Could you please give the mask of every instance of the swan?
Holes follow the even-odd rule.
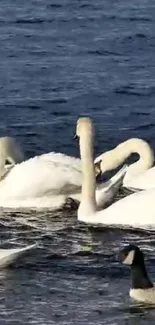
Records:
[[[31,253],[37,246],[36,244],[32,244],[34,245],[29,245],[21,248],[5,249],[0,249],[0,268],[8,267],[9,266],[13,264],[22,257],[26,255],[27,254]]]
[[[0,164],[0,180],[4,178],[2,177],[5,177],[11,168],[17,163],[19,163],[23,161],[24,159],[24,154],[21,149],[19,145],[14,138],[5,136],[7,137],[1,137],[0,140],[0,157],[1,155]]]
[[[119,253],[119,258],[122,263],[130,266],[131,268],[132,288],[131,288],[129,293],[130,297],[134,299],[135,300],[146,303],[155,304],[155,288],[153,284],[150,280],[148,276],[144,260],[144,256],[143,253],[138,246],[132,244],[125,246]]]
[[[152,167],[154,162],[154,154],[152,150],[147,142],[141,139],[137,138],[132,138],[120,144],[113,149],[109,151],[102,154],[95,159],[96,164],[101,161],[100,169],[104,172],[104,168],[106,168],[106,165],[111,166],[111,169],[115,169],[120,165],[133,153],[138,153],[140,159],[136,162],[130,165],[123,180],[123,186],[135,190],[139,190],[146,189],[155,188],[155,167]]]
[[[80,201],[81,197],[81,186],[82,182],[81,163],[80,159],[72,157],[59,153],[55,153],[53,152],[34,157],[20,162],[22,157],[15,156],[16,148],[16,143],[11,139],[7,143],[8,146],[4,147],[6,143],[0,144],[0,206],[8,208],[45,208],[56,209],[62,207],[69,196],[73,200]],[[115,175],[112,179],[105,183],[99,185],[96,191],[96,197],[98,208],[102,207],[102,202],[109,204],[110,202],[117,193],[119,188],[122,184],[122,181],[126,171],[122,169],[119,173]],[[11,163],[9,168],[6,173],[6,157]],[[97,164],[96,169],[96,175],[100,172]]]
[[[88,118],[80,118],[77,123],[76,133],[79,138],[81,160],[83,177],[81,202],[79,206],[77,216],[78,216],[78,220],[87,223],[95,224],[114,225],[128,226],[145,229],[149,227],[155,228],[155,189],[144,190],[133,194],[118,201],[114,203],[108,207],[99,211],[97,211],[95,192],[96,188],[96,183],[94,170],[93,153],[93,141],[94,131],[92,121]],[[80,140],[85,139],[85,142]]]

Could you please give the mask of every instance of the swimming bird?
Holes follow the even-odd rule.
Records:
[[[131,138],[115,147],[115,148],[100,155],[94,161],[101,164],[100,168],[103,173],[105,168],[108,163],[108,168],[114,169],[121,165],[132,153],[136,153],[139,155],[139,159],[137,162],[133,163],[129,166],[123,181],[123,186],[132,189],[133,191],[138,190],[146,189],[155,188],[155,167],[152,167],[154,163],[154,153],[153,151],[147,142],[141,139],[137,138]]]
[[[15,156],[14,152],[16,152],[16,144],[12,141],[11,145],[6,150],[5,146],[0,146],[0,173],[1,177],[0,186],[0,207],[17,208],[47,208],[54,209],[62,207],[69,196],[74,200],[80,201],[81,197],[81,186],[82,182],[81,163],[80,159],[72,157],[59,153],[52,152],[31,158],[20,162]],[[126,172],[122,170],[107,182],[99,185],[96,192],[96,196],[98,208],[102,207],[102,202],[110,202],[117,193],[118,189],[122,184],[122,180]],[[11,167],[6,171],[6,157],[12,162]],[[98,166],[96,166],[96,177],[99,172]]]
[[[13,264],[22,257],[28,254],[32,253],[32,251],[38,246],[35,244],[31,245],[29,245],[21,248],[5,249],[0,249],[0,268],[8,267],[9,266]]]
[[[119,258],[123,264],[129,265],[131,269],[131,272],[132,286],[129,292],[130,297],[138,301],[153,304],[155,304],[155,288],[153,284],[149,278],[147,272],[144,260],[144,256],[143,253],[138,246],[131,244],[126,246],[121,250],[119,254]]]
[[[0,140],[0,180],[2,180],[7,174],[14,165],[23,161],[24,159],[24,154],[16,140],[14,138],[6,136],[7,137],[1,137]]]
[[[108,207],[97,212],[96,198],[95,194],[96,186],[96,182],[94,170],[93,149],[94,128],[92,122],[89,118],[80,118],[77,123],[76,133],[79,138],[81,160],[83,177],[82,186],[82,191],[81,202],[78,209],[78,220],[86,223],[97,224],[126,226],[138,228],[146,228],[150,227],[155,228],[155,189],[147,190],[138,192],[130,195],[112,204]],[[81,141],[81,134],[83,139],[86,141]]]

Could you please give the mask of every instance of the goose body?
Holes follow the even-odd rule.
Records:
[[[77,133],[80,138],[80,148],[82,168],[83,173],[82,196],[80,205],[78,211],[78,220],[88,223],[97,224],[112,225],[131,226],[137,228],[155,228],[155,189],[146,190],[135,193],[116,202],[112,204],[107,208],[97,211],[95,192],[96,187],[96,183],[93,165],[93,132],[94,134],[93,126],[89,118],[80,118],[77,124]],[[81,137],[85,137],[87,141],[81,143]]]
[[[19,259],[27,254],[31,254],[32,252],[37,246],[36,244],[32,244],[34,245],[29,245],[21,248],[9,249],[0,249],[0,268],[8,267],[9,266],[13,264]]]
[[[120,165],[133,153],[137,153],[140,157],[138,161],[134,163],[129,166],[123,181],[123,186],[129,188],[138,190],[155,188],[155,167],[152,167],[154,163],[154,154],[151,148],[147,142],[141,139],[136,138],[132,138],[120,144],[113,149],[107,152],[102,154],[96,158],[95,162],[101,161],[101,170],[104,171],[106,164],[111,165],[111,169],[117,168]]]
[[[145,265],[144,258],[142,251],[140,250],[138,246],[130,244],[131,245],[126,246],[120,251],[119,256],[120,259],[123,264],[128,265],[130,266],[131,270],[131,274],[132,286],[129,292],[130,297],[136,300],[144,303],[155,304],[155,288],[153,284],[149,279]]]
[[[60,208],[64,204],[67,197],[70,197],[76,200],[80,201],[81,197],[81,186],[82,182],[81,163],[80,159],[72,157],[59,153],[55,153],[53,152],[41,155],[21,162],[13,153],[13,148],[16,150],[15,142],[10,142],[12,148],[10,149],[9,145],[7,150],[0,150],[0,167],[1,172],[0,191],[0,207],[17,208],[48,208],[53,209]],[[119,187],[121,186],[124,175],[124,171],[114,177],[108,182],[100,184],[96,192],[96,196],[98,207],[99,209],[106,201],[110,202],[117,193]],[[10,161],[12,159],[13,163],[6,172],[5,165],[6,157],[10,157]]]

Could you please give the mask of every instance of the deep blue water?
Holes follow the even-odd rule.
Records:
[[[108,149],[130,137],[140,137],[147,140],[155,148],[155,36],[154,32],[155,20],[155,2],[151,0],[112,1],[106,0],[36,0],[22,1],[0,0],[0,136],[7,135],[16,137],[24,149],[27,157],[50,151],[57,151],[78,156],[78,148],[72,140],[78,116],[91,116],[96,127],[96,154]],[[154,324],[155,310],[141,309],[127,297],[130,284],[129,270],[122,267],[116,259],[116,251],[126,243],[130,241],[138,243],[148,255],[146,257],[151,275],[155,281],[154,233],[138,232],[92,228],[80,226],[76,220],[76,216],[60,214],[55,215],[30,212],[25,215],[21,212],[12,214],[1,212],[1,242],[6,245],[9,241],[20,244],[39,241],[39,247],[35,256],[25,262],[25,267],[20,266],[0,273],[0,324],[58,324],[62,325],[75,324],[108,324],[112,325],[137,324]],[[91,247],[91,254],[77,255],[76,252],[86,245]],[[20,225],[21,219],[30,225]]]

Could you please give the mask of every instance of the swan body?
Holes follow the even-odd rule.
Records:
[[[95,162],[101,161],[101,169],[104,173],[104,168],[106,168],[106,164],[111,165],[111,169],[115,169],[120,165],[133,153],[138,153],[139,157],[140,157],[138,161],[134,163],[129,166],[126,174],[123,181],[123,186],[128,188],[139,189],[146,189],[155,188],[155,167],[152,167],[154,162],[154,154],[152,150],[147,142],[141,139],[135,138],[126,141],[120,144],[116,147],[108,152],[104,153],[96,158]]]
[[[155,288],[153,284],[150,280],[147,273],[146,266],[145,268],[144,256],[142,252],[139,248],[138,246],[131,244],[126,246],[120,251],[119,256],[122,263],[130,266],[131,270],[132,287],[129,292],[130,297],[136,300],[144,303],[155,304]]]
[[[78,219],[81,221],[94,224],[114,225],[123,226],[136,228],[147,229],[155,229],[155,190],[151,189],[132,194],[114,203],[106,209],[92,213],[88,216],[84,214],[78,214]]]
[[[40,200],[40,206],[45,201],[49,203],[49,198],[54,197],[68,195],[77,191],[80,186],[81,175],[80,171],[77,167],[76,160],[69,170],[69,164],[65,163],[63,165],[56,161],[57,156],[60,159],[59,155],[52,153],[35,157],[17,164],[11,169],[7,175],[0,183],[0,206],[6,206],[11,207],[14,201],[15,205],[17,200],[20,207],[24,206],[24,204],[30,205]]]
[[[45,154],[23,161],[24,157],[19,147],[14,139],[9,137],[0,138],[0,206],[10,208],[45,208],[56,209],[62,207],[67,197],[70,197],[76,200],[80,201],[81,197],[81,186],[82,182],[81,163],[81,159],[72,157],[59,153],[52,152]],[[124,170],[121,174],[116,175],[109,181],[99,185],[96,191],[96,197],[98,208],[102,207],[102,202],[105,206],[105,202],[109,203],[117,193],[118,189],[122,184],[122,180],[124,176]],[[6,166],[6,159],[10,163]],[[96,167],[96,173],[100,172]]]
[[[97,210],[95,192],[96,187],[96,183],[94,171],[93,156],[93,132],[94,134],[93,126],[90,119],[86,118],[80,118],[77,124],[77,134],[80,138],[80,147],[81,159],[83,176],[82,191],[82,197],[80,205],[78,211],[78,220],[88,223],[96,224],[130,226],[138,228],[155,228],[155,189],[153,189],[137,192],[114,203],[107,208],[98,212]],[[84,136],[86,141],[81,141]]]
[[[38,246],[35,244],[24,247],[13,249],[0,249],[0,268],[8,267],[8,266],[13,264],[14,263],[20,258],[27,254],[28,254]]]
[[[0,183],[0,207],[19,208],[51,208],[55,209],[60,207],[64,204],[66,197],[70,196],[74,199],[80,201],[81,197],[81,187],[82,179],[81,168],[78,169],[78,166],[82,167],[80,159],[75,160],[72,157],[73,163],[71,167],[70,164],[63,164],[57,162],[56,158],[60,159],[60,154],[49,153],[41,156],[35,157],[14,166]],[[122,171],[115,175],[112,179],[105,183],[99,185],[96,191],[96,196],[98,207],[99,209],[104,204],[111,201],[117,193],[119,188],[122,184],[122,182],[125,172],[122,168]]]

